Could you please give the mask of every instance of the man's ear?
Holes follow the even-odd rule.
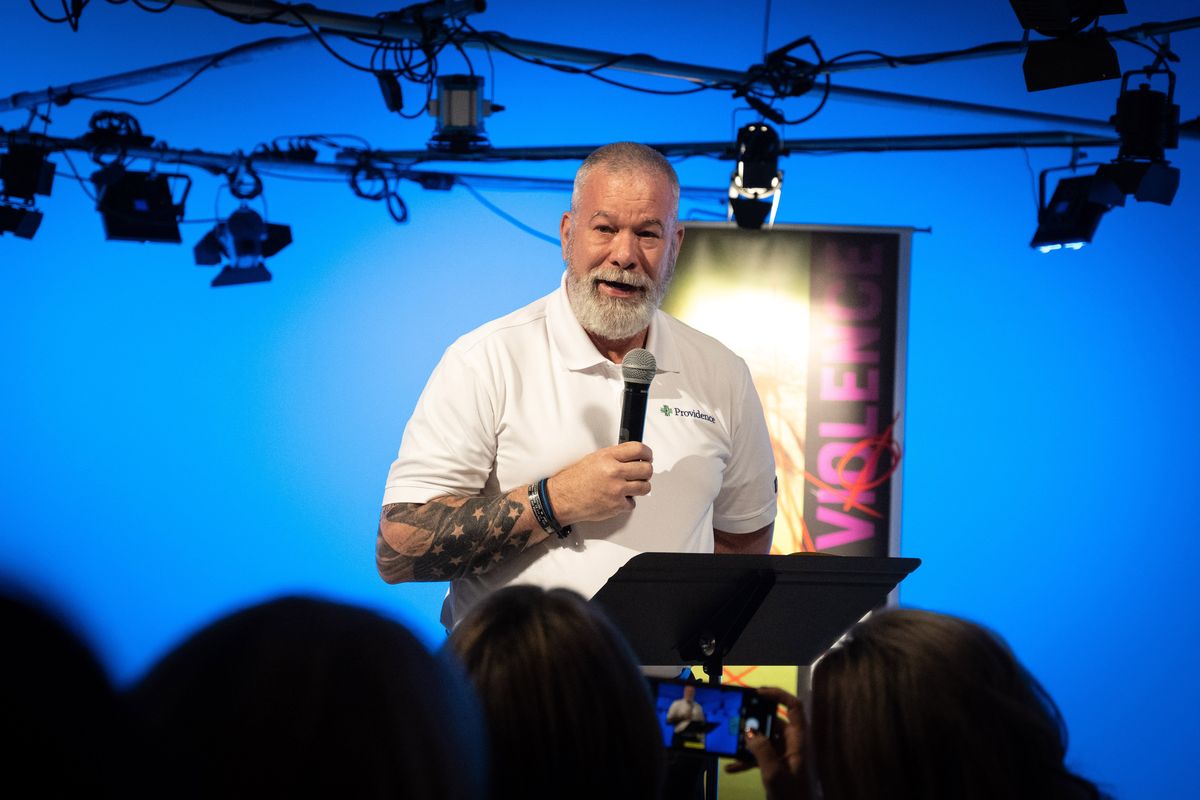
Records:
[[[560,221],[560,241],[562,252],[562,257],[565,263],[567,260],[568,243],[572,221],[571,211],[564,212]]]

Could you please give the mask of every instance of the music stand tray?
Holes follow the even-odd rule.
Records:
[[[810,554],[774,555],[644,553],[634,557],[612,576],[594,597],[629,642],[640,663],[649,665],[704,664],[710,677],[719,679],[722,664],[808,666],[871,609],[881,605],[895,586],[922,563],[916,558],[854,557]]]

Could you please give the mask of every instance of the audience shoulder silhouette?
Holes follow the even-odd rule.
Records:
[[[957,617],[922,610],[900,609],[876,613],[853,629],[848,637],[820,660],[813,672],[811,735],[817,773],[827,800],[979,798],[1096,798],[1100,795],[1092,784],[1070,772],[1065,766],[1066,732],[1061,713],[1039,682],[1024,668],[999,636],[979,625]]]
[[[369,610],[317,599],[289,596],[236,612],[205,627],[166,656],[132,689],[131,700],[140,721],[149,768],[147,794],[181,797],[323,796],[328,797],[446,799],[486,797],[486,747],[480,714],[460,669],[451,660],[431,654],[404,626]]]
[[[626,642],[602,612],[574,592],[560,589],[547,591],[535,586],[511,586],[493,593],[478,604],[453,631],[447,645],[460,658],[479,694],[493,743],[493,786],[497,796],[536,800],[568,797],[578,800],[650,800],[657,797],[662,778],[663,746],[647,684]]]

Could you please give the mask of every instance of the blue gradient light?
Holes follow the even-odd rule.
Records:
[[[287,591],[311,592],[382,608],[437,645],[442,584],[387,586],[375,574],[373,546],[385,474],[424,381],[445,347],[462,333],[551,291],[562,272],[558,247],[516,229],[459,188],[440,193],[401,183],[411,221],[396,226],[382,205],[354,197],[345,183],[263,177],[270,219],[290,223],[295,242],[270,260],[272,282],[211,290],[189,247],[232,209],[219,177],[194,171],[181,246],[105,241],[87,177],[97,167],[78,153],[52,156],[59,173],[35,239],[0,238],[0,448],[6,465],[0,487],[0,570],[35,584],[75,612],[119,681],[129,682],[188,631],[239,605]],[[932,227],[914,239],[910,295],[902,550],[925,563],[902,588],[903,602],[969,616],[998,630],[1061,704],[1072,733],[1069,763],[1125,800],[1195,795],[1191,755],[1200,696],[1192,565],[1200,562],[1200,530],[1191,487],[1200,484],[1200,372],[1192,368],[1200,338],[1200,275],[1191,234],[1200,213],[1198,142],[1187,138],[1169,157],[1183,177],[1172,207],[1132,203],[1105,216],[1105,240],[1063,259],[1042,259],[1029,248],[1039,170],[1067,162],[1069,150],[792,155],[781,161],[790,185],[777,221]],[[142,108],[76,100],[32,121],[33,131],[77,137],[102,107],[132,111],[146,133],[179,148],[248,152],[280,135],[350,132],[388,149],[425,147],[435,120],[406,121],[386,109],[373,76],[348,69],[314,43],[214,68],[162,103]],[[750,116],[724,91],[673,97],[639,94],[491,54],[468,52],[503,112],[487,118],[493,146],[733,140]],[[191,7],[148,15],[131,4],[88,3],[78,32],[44,22],[23,2],[3,10],[0,97],[205,54],[289,30],[243,25]],[[521,38],[740,69],[762,59],[763,9],[670,0],[652,6],[620,0],[595,8],[546,0],[495,2],[473,24]],[[827,57],[862,48],[906,55],[1021,38],[1009,4],[917,3],[772,4],[770,48],[811,33]],[[1018,55],[838,75],[834,83],[1107,119],[1120,89],[1115,80],[1027,94]],[[809,124],[781,129],[782,138],[1031,131],[1033,123],[833,99]],[[569,193],[485,189],[486,200],[554,241]],[[1171,35],[1183,119],[1200,117],[1200,30]],[[1130,14],[1104,18],[1110,29],[1195,15],[1191,0],[1129,0]],[[684,184],[725,191],[732,163],[693,157],[677,163]],[[574,164],[546,162],[472,165],[470,172],[570,179]],[[394,10],[395,4],[361,0],[323,5],[353,14]],[[1153,57],[1134,44],[1116,44],[1124,69],[1140,67]],[[684,200],[684,216],[724,215],[723,203]],[[171,80],[107,94],[149,99],[175,85]],[[670,81],[614,72],[611,77],[660,89],[682,88]],[[793,119],[816,107],[811,95],[784,104]],[[460,55],[448,50],[442,73],[470,73]],[[0,113],[6,131],[27,124],[27,112]],[[365,62],[367,51],[336,41],[346,56]],[[1115,148],[1088,148],[1091,159],[1112,159]],[[405,84],[412,110],[424,94]]]

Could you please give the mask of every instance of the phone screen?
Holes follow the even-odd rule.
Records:
[[[745,748],[744,733],[747,727],[762,735],[770,736],[775,711],[774,704],[761,698],[754,689],[739,686],[703,684],[682,681],[650,678],[656,713],[665,745],[670,749],[752,760]]]

